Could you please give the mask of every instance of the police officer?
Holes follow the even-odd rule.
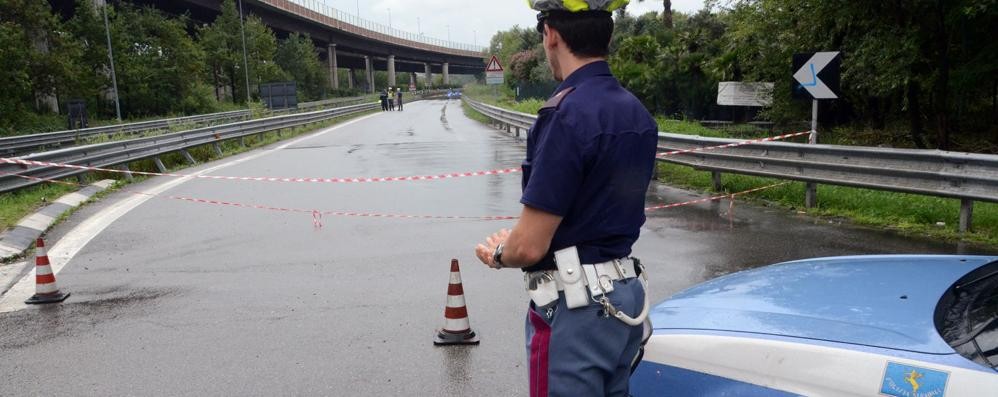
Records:
[[[381,106],[383,111],[388,111],[388,91],[385,89],[383,89],[380,94],[380,98]]]
[[[614,78],[606,61],[613,28],[612,11],[627,4],[629,0],[527,0],[538,13],[537,29],[543,36],[543,45],[553,76],[562,83],[540,110],[537,120],[529,132],[526,157],[522,165],[522,213],[512,230],[501,230],[476,247],[476,256],[491,268],[523,268],[530,300],[526,323],[531,396],[627,396],[630,373],[639,358],[641,345],[650,329],[647,322],[646,276],[639,262],[629,255],[645,220],[644,201],[654,168],[658,127],[643,105]]]

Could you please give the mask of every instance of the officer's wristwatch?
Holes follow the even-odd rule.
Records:
[[[493,262],[496,269],[500,269],[504,267],[501,258],[503,252],[504,244],[505,243],[501,243],[497,245],[497,246],[492,255]]]

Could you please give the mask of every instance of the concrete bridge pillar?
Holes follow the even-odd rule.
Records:
[[[410,75],[410,84],[411,86],[415,86],[417,82],[417,73],[415,72],[411,72]]]
[[[331,88],[335,90],[339,90],[338,65],[336,49],[336,44],[329,44],[327,53],[329,72],[329,76],[331,84]]]
[[[375,93],[374,80],[374,73],[372,65],[372,59],[368,56],[364,56],[365,60],[367,83],[367,89],[369,93]]]
[[[354,69],[349,69],[348,72],[348,88],[352,90],[353,89],[354,89],[356,77],[356,70]]]
[[[426,87],[428,88],[432,88],[433,84],[432,75],[432,71],[431,67],[429,63],[424,63],[425,73],[426,83]]]
[[[446,85],[450,84],[449,81],[449,63],[443,63],[443,84]]]
[[[388,86],[396,86],[397,82],[395,66],[395,55],[389,55],[387,59],[388,79]]]

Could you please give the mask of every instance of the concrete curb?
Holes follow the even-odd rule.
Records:
[[[14,227],[0,235],[0,260],[7,261],[22,254],[30,248],[38,237],[54,224],[57,219],[68,211],[76,207],[96,194],[110,187],[115,182],[112,180],[103,180],[85,187],[78,191],[64,196],[33,214],[24,218]]]

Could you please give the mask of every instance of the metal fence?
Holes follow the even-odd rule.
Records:
[[[118,134],[136,134],[159,130],[163,130],[180,125],[213,123],[248,119],[251,114],[249,110],[234,111],[192,116],[148,121],[72,130],[0,138],[0,156],[8,156],[43,150],[56,146],[62,146],[68,144],[77,144],[96,137],[108,137]]]
[[[969,230],[974,201],[998,202],[998,156],[934,150],[901,149],[778,142],[758,142],[720,149],[706,150],[660,157],[659,160],[713,172],[715,189],[720,190],[720,172],[733,173],[817,183],[953,198],[961,200],[959,231]],[[497,123],[508,132],[514,129],[518,137],[520,129],[528,130],[537,117],[533,115],[511,111],[465,98],[465,103]],[[720,146],[739,142],[740,140],[713,138],[659,132],[659,150],[663,152]]]
[[[24,160],[103,168],[118,166],[127,171],[127,164],[138,160],[153,159],[162,173],[166,169],[159,159],[160,155],[175,152],[181,152],[189,163],[195,162],[186,150],[203,145],[212,145],[221,156],[220,142],[256,134],[297,127],[338,117],[376,109],[379,105],[373,102],[331,109],[265,118],[148,137],[75,147],[18,157]],[[89,170],[48,166],[26,166],[3,163],[0,167],[0,193],[7,192],[42,183],[46,180],[65,178],[89,172]]]

